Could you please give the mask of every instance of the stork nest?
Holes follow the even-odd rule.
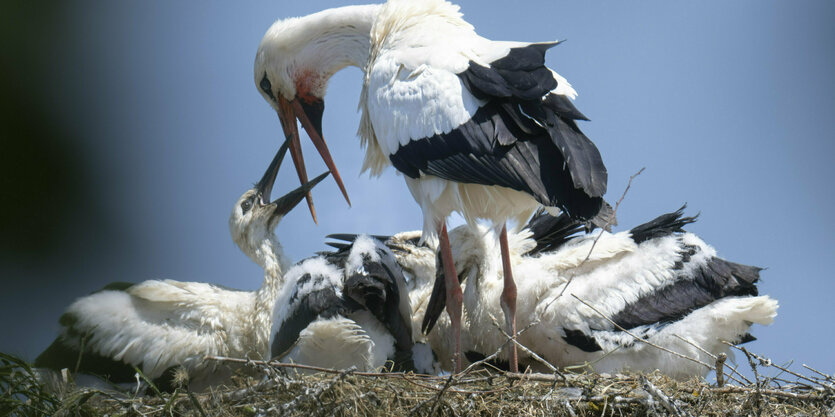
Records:
[[[0,353],[0,415],[101,416],[307,416],[494,415],[516,416],[551,415],[586,416],[631,415],[723,416],[732,415],[835,415],[835,378],[806,367],[814,373],[786,379],[783,370],[773,377],[757,376],[743,384],[718,386],[699,378],[679,382],[660,374],[509,374],[483,368],[454,376],[427,376],[408,374],[327,370],[306,374],[317,369],[295,365],[248,361],[249,372],[240,372],[227,385],[196,394],[183,387],[169,393],[160,392],[146,380],[129,391],[101,390],[75,386],[65,371],[63,384],[46,389],[28,363],[11,356]],[[770,367],[770,363],[760,363],[759,368]]]

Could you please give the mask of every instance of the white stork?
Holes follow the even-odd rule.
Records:
[[[742,342],[753,339],[748,332],[753,323],[770,324],[776,315],[777,301],[767,296],[757,296],[756,284],[761,269],[730,262],[717,257],[714,249],[696,236],[680,229],[693,220],[676,211],[622,233],[611,234],[604,231],[591,252],[597,234],[575,236],[583,227],[565,216],[537,215],[523,232],[510,235],[511,260],[515,269],[529,277],[518,286],[519,296],[534,302],[520,304],[518,316],[520,328],[539,322],[519,336],[519,342],[558,367],[589,364],[598,372],[612,372],[628,369],[639,371],[661,370],[665,374],[681,379],[708,373],[709,369],[695,362],[670,354],[638,341],[612,324],[572,295],[587,303],[628,331],[657,345],[709,364],[714,363],[709,354],[727,353],[730,348],[721,341]],[[502,273],[491,230],[460,227],[449,232],[456,268],[465,280],[464,301],[467,319],[462,340],[468,359],[472,361],[497,351],[507,340],[492,324],[492,317],[501,314],[492,301],[503,289]],[[413,284],[410,295],[416,315],[426,310],[426,316],[438,320],[439,327],[450,327],[449,321],[439,315],[443,307],[428,302],[434,270],[435,255],[432,250],[418,244],[419,232],[397,234],[387,241]],[[452,366],[453,355],[450,338],[429,336],[428,341],[444,367]],[[519,356],[522,364],[542,368],[526,354]],[[511,358],[504,352],[500,357],[504,363]]]
[[[286,281],[275,304],[273,318],[271,357],[284,361],[335,369],[347,369],[353,366],[364,371],[378,369],[391,360],[394,370],[413,370],[411,310],[403,273],[391,251],[380,242],[364,235],[335,253],[324,254],[302,261],[287,272]]]
[[[269,28],[257,51],[254,75],[259,91],[278,113],[286,136],[294,138],[293,156],[302,182],[305,177],[294,119],[299,119],[342,187],[321,135],[323,99],[328,79],[346,65],[360,66],[365,72],[360,108],[363,116],[359,131],[366,153],[364,168],[376,176],[390,164],[405,176],[407,186],[423,211],[423,238],[433,243],[439,238],[444,265],[452,265],[445,219],[456,210],[473,226],[477,219],[489,219],[501,232],[499,237],[505,281],[500,300],[509,333],[515,334],[516,288],[510,266],[505,222],[509,219],[524,220],[539,206],[561,209],[575,218],[605,224],[608,216],[602,197],[606,190],[607,173],[597,148],[579,129],[575,121],[586,119],[569,101],[577,94],[565,79],[544,65],[544,53],[559,42],[533,43],[492,41],[479,36],[458,11],[458,7],[442,0],[391,0],[382,6],[353,6],[327,10],[305,17],[278,21]],[[457,346],[460,342],[462,293],[453,267],[445,270],[447,305]],[[515,357],[515,344],[510,353]]]
[[[188,372],[191,389],[198,390],[224,380],[232,370],[204,360],[207,355],[216,355],[258,359],[268,358],[272,310],[286,271],[290,263],[273,231],[286,213],[299,203],[313,186],[324,178],[325,174],[270,203],[270,195],[281,161],[289,146],[284,144],[261,179],[252,189],[246,191],[235,204],[229,222],[231,235],[238,247],[265,270],[263,285],[256,291],[239,291],[199,282],[182,282],[171,280],[150,280],[137,284],[117,283],[75,301],[60,318],[62,333],[35,361],[36,367],[58,370],[66,368],[80,373],[107,377],[112,382],[134,382],[134,365],[164,389],[171,389],[171,370],[182,365]]]

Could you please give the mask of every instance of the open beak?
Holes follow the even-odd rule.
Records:
[[[311,189],[329,175],[329,171],[326,172],[279,198],[274,201],[270,202],[271,192],[275,182],[279,169],[286,154],[291,145],[291,140],[286,140],[281,146],[261,179],[255,187],[260,197],[259,202],[263,205],[274,205],[275,209],[271,216],[275,217],[279,215],[283,216],[293,209],[307,195],[309,195]]]
[[[272,204],[275,205],[275,210],[272,216],[282,215],[282,216],[291,211],[294,207],[298,205],[305,196],[309,194],[312,188],[328,176],[331,172],[327,171],[312,180],[304,184],[274,201]]]
[[[344,185],[321,133],[321,122],[324,104],[321,100],[310,104],[304,103],[298,99],[289,100],[278,94],[278,114],[286,140],[289,144],[290,152],[303,189],[308,183],[307,175],[302,152],[296,119],[301,123],[328,168],[333,175],[343,195],[350,206],[350,200]],[[316,214],[309,188],[305,195],[314,222],[316,222]]]
[[[289,141],[285,141],[281,146],[261,179],[256,185],[255,188],[260,196],[260,204],[265,205],[269,204],[272,189],[280,167],[289,147]]]

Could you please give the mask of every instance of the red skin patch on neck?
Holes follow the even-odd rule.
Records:
[[[297,98],[309,104],[320,100],[322,99],[312,94],[311,90],[318,86],[321,77],[315,72],[309,70],[305,70],[297,73],[295,80],[297,92]]]

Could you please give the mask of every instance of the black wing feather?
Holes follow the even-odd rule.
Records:
[[[734,263],[714,256],[704,265],[696,269],[693,277],[683,277],[673,284],[646,295],[626,307],[613,317],[613,321],[625,329],[630,329],[644,325],[661,322],[672,322],[682,318],[691,312],[723,297],[736,296],[757,295],[758,291],[756,286],[761,268]]]
[[[557,43],[546,43],[511,49],[508,55],[491,63],[489,68],[471,62],[467,70],[458,74],[463,84],[475,97],[487,101],[470,120],[450,132],[413,141],[399,148],[390,158],[393,165],[406,175],[416,179],[423,173],[458,182],[502,186],[527,193],[543,205],[559,207],[573,217],[585,220],[593,218],[602,207],[602,195],[606,192],[607,173],[598,149],[579,129],[574,121],[586,119],[567,98],[551,94],[557,83],[549,69],[544,66],[544,52]]]
[[[693,223],[697,220],[698,215],[690,217],[683,217],[683,211],[687,206],[685,204],[675,212],[664,214],[648,222],[635,227],[630,230],[631,237],[635,243],[639,244],[648,240],[665,236],[675,233],[680,233],[684,232],[683,227],[688,224]]]
[[[35,359],[34,366],[59,371],[66,368],[73,372],[77,369],[79,373],[97,376],[115,383],[130,382],[135,381],[134,374],[134,367],[121,361],[117,361],[85,350],[83,354],[81,352],[82,346],[80,338],[72,342],[61,335],[52,342],[53,343]]]
[[[301,331],[318,318],[331,318],[338,314],[345,314],[357,308],[346,304],[343,298],[338,296],[333,287],[325,287],[317,290],[302,294],[297,293],[292,296],[290,301],[295,307],[281,325],[274,337],[271,347],[272,358],[284,354],[295,344]],[[306,274],[299,279],[299,285],[312,279],[318,279]]]
[[[512,120],[513,126],[507,126],[501,110],[496,104],[487,104],[478,110],[471,120],[449,133],[411,142],[401,147],[389,158],[396,168],[412,178],[418,178],[421,172],[454,181],[487,185],[498,185],[527,193],[544,205],[558,207],[575,217],[588,220],[597,214],[604,200],[599,196],[590,196],[584,190],[576,188],[565,168],[566,164],[560,151],[545,140],[518,140],[511,145],[500,145],[496,137],[488,137],[484,133],[486,129],[477,129],[470,125],[492,122],[494,132],[509,131],[512,139],[526,136]]]
[[[116,383],[135,381],[135,371],[132,365],[103,356],[90,351],[89,346],[85,346],[85,340],[90,336],[80,332],[75,326],[78,320],[76,316],[68,312],[59,317],[59,323],[64,329],[64,333],[56,338],[33,362],[36,367],[59,371],[66,368],[73,372],[77,370],[80,373],[98,376]],[[135,284],[127,282],[113,282],[90,294],[106,291],[125,291]]]
[[[549,214],[544,210],[540,209],[532,217],[526,226],[532,233],[532,238],[536,241],[536,246],[527,254],[532,255],[548,251],[552,251],[557,249],[583,231],[584,227],[583,223],[572,219],[564,213],[557,216],[553,216]]]
[[[565,335],[563,338],[565,342],[576,347],[585,352],[592,352],[601,351],[602,349],[593,336],[586,334],[580,330],[564,329]]]
[[[411,351],[413,342],[410,328],[407,323],[411,318],[402,316],[399,309],[400,297],[406,297],[406,293],[401,295],[397,284],[398,280],[405,282],[402,271],[393,260],[390,266],[381,261],[372,261],[370,256],[364,254],[362,271],[348,271],[352,274],[346,279],[342,293],[369,311],[382,323],[395,339],[396,349],[400,351]],[[391,256],[384,252],[378,251],[379,256]]]

